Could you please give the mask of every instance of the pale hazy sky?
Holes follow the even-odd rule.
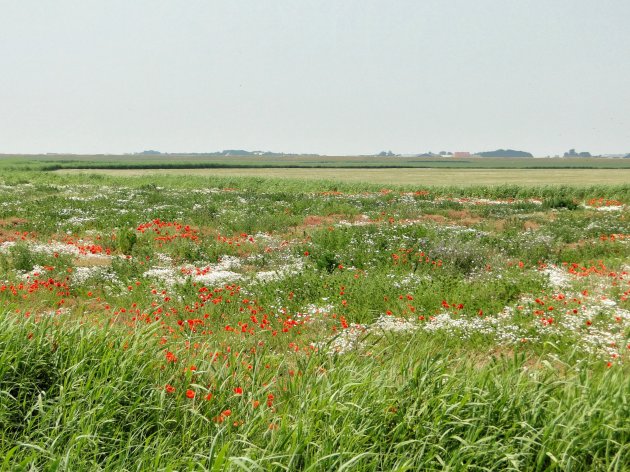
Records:
[[[630,0],[43,0],[0,0],[0,153],[72,152],[79,153],[121,153],[155,149],[165,152],[201,152],[235,148],[330,154],[374,153],[390,149],[399,153],[488,150],[509,147],[542,155],[562,153],[570,148],[597,153],[630,152]]]

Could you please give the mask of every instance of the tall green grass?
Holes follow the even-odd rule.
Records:
[[[627,470],[630,457],[630,434],[627,372],[620,369],[583,371],[566,362],[537,361],[517,352],[492,357],[481,349],[477,358],[462,356],[456,345],[443,338],[418,335],[393,342],[374,341],[373,359],[317,354],[302,360],[294,367],[301,374],[285,379],[283,392],[276,397],[276,412],[248,407],[246,398],[219,405],[165,393],[163,376],[146,351],[152,328],[142,328],[130,333],[116,332],[117,328],[95,329],[81,323],[59,324],[53,319],[43,323],[17,322],[6,315],[0,318],[0,460],[3,470],[393,470]],[[234,411],[229,422],[215,423],[212,418],[227,407]],[[230,370],[219,370],[213,375],[230,377]]]

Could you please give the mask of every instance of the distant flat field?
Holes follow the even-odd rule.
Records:
[[[241,168],[237,169],[98,169],[91,170],[67,169],[56,171],[57,173],[74,174],[102,174],[114,176],[181,175],[210,176],[236,176],[299,179],[330,180],[348,182],[365,182],[389,185],[450,185],[459,186],[517,184],[530,186],[535,185],[603,185],[630,184],[630,169],[462,169],[428,168],[416,169],[408,168],[396,169],[298,168]]]
[[[313,168],[441,168],[468,169],[512,169],[516,168],[539,169],[551,168],[612,169],[630,169],[630,159],[614,158],[483,158],[477,157],[457,158],[435,157],[390,157],[368,156],[307,156],[303,155],[265,156],[167,155],[35,155],[12,156],[0,154],[0,167],[25,168],[48,170],[67,169],[129,169],[186,168],[190,169],[213,168],[265,168],[269,167],[288,168],[300,167]]]

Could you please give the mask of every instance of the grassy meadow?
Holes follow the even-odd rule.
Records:
[[[630,469],[630,186],[623,170],[556,169],[566,178],[530,177],[533,170],[466,171],[455,169],[312,169],[237,169],[154,171],[147,169],[68,170],[50,166],[44,158],[0,160],[0,470],[29,470],[388,471],[448,470],[621,471]],[[107,159],[89,158],[94,167],[107,168]],[[442,178],[415,177],[414,171]]]

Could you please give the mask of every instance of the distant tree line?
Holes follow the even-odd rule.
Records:
[[[589,152],[581,152],[577,153],[574,149],[570,149],[570,150],[564,153],[564,157],[592,157],[591,153]]]
[[[282,153],[266,151],[250,151],[239,149],[229,149],[217,152],[189,153],[165,153],[155,150],[146,150],[135,154],[138,155],[165,155],[174,154],[182,156],[263,156],[274,157],[293,156],[295,155],[316,157],[320,154],[308,154]],[[469,155],[484,157],[534,157],[530,152],[509,149],[498,149],[494,151],[487,151],[472,153]],[[597,157],[586,151],[578,152],[574,149],[564,152],[563,157],[574,158],[582,158]],[[415,157],[444,157],[456,155],[448,151],[442,151],[437,154],[430,152],[412,155]],[[388,150],[373,155],[377,157],[400,157],[401,155]],[[630,158],[630,153],[628,153],[623,158]],[[622,157],[621,153],[613,157]],[[412,156],[410,154],[404,156]]]
[[[534,157],[531,153],[523,151],[519,151],[510,149],[499,149],[495,151],[480,152],[476,154],[483,157]]]

